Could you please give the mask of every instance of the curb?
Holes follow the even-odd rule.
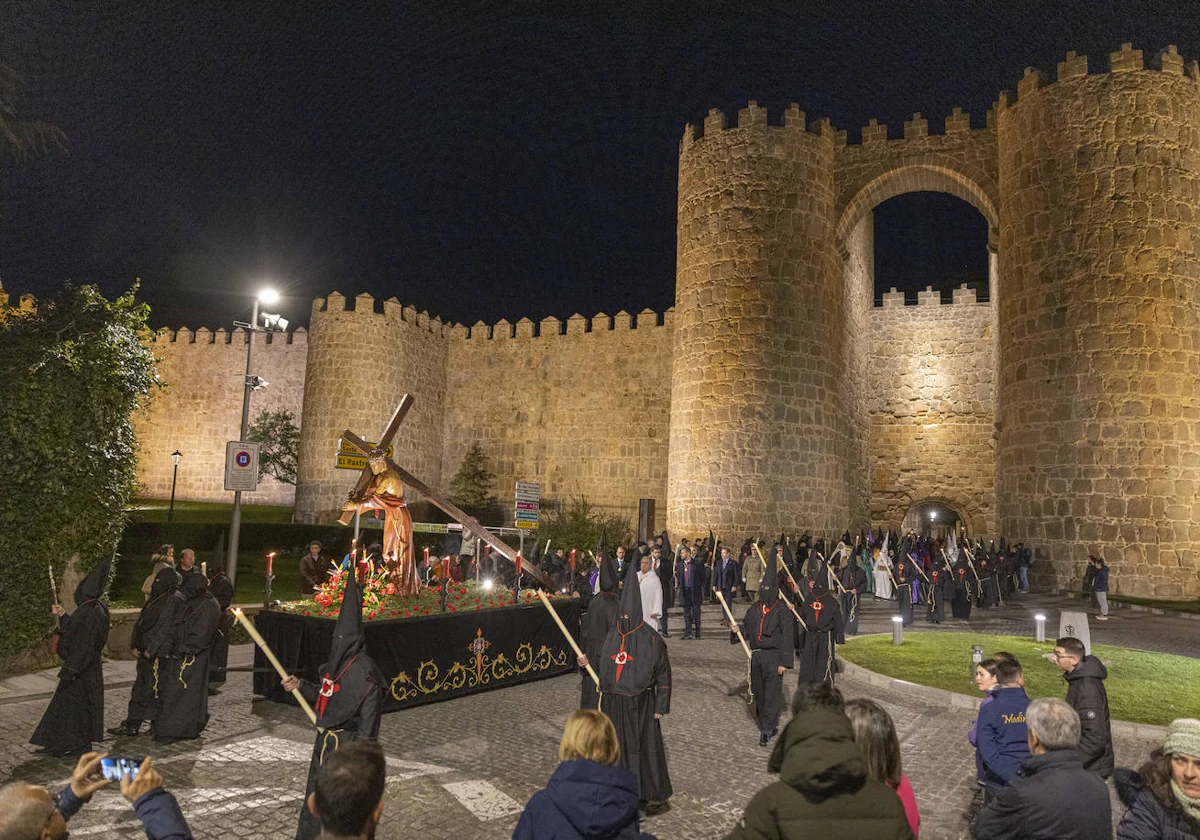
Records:
[[[45,700],[52,698],[56,692],[50,690],[49,692],[33,693],[4,698],[0,698],[0,707],[20,703],[32,701]],[[131,687],[136,682],[133,680],[110,682],[104,684],[103,689],[105,692],[112,690]]]
[[[1127,609],[1134,612],[1140,612],[1157,615],[1200,621],[1200,613],[1192,613],[1123,602],[1115,599],[1109,599],[1109,609]],[[1075,590],[1055,589],[1051,594],[1074,600],[1084,600],[1084,596]]]
[[[865,682],[869,685],[896,690],[919,697],[928,703],[949,708],[976,712],[982,699],[942,689],[925,686],[886,676],[857,665],[839,656],[846,676]],[[1115,720],[1110,720],[1111,733],[1118,736],[1161,741],[1166,737],[1168,727]]]

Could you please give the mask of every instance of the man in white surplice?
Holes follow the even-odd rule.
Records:
[[[646,624],[656,631],[660,630],[660,619],[663,608],[663,594],[661,582],[659,576],[653,567],[653,559],[647,554],[641,558],[641,565],[638,574],[643,610],[643,618]]]
[[[890,556],[888,544],[890,538],[890,534],[885,537],[881,548],[875,558],[874,565],[875,599],[891,600],[893,596],[893,590],[891,578],[889,573],[893,566]]]

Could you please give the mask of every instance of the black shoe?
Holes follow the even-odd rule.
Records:
[[[767,747],[770,739],[770,735],[764,732],[760,734],[759,747]]]
[[[661,634],[662,637],[666,638],[670,638],[670,635],[668,631],[664,630],[663,630]]]
[[[140,723],[136,726],[128,723],[123,723],[116,727],[110,728],[106,731],[111,735],[116,736],[137,736],[140,732]]]
[[[669,801],[663,801],[661,802],[648,802],[645,810],[645,814],[647,818],[653,817],[666,812],[671,808]]]

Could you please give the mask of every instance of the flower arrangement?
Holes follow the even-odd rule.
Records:
[[[368,620],[393,620],[420,617],[442,613],[440,586],[423,587],[418,595],[409,597],[395,595],[395,585],[389,582],[386,568],[366,574],[361,585],[363,589],[363,619]],[[533,590],[522,591],[518,600],[511,589],[470,581],[449,584],[445,613],[470,612],[532,604],[538,601]],[[344,597],[348,571],[338,569],[330,573],[327,581],[318,587],[311,599],[280,603],[279,610],[293,614],[333,619],[339,614]],[[565,599],[570,596],[555,592],[550,598]]]

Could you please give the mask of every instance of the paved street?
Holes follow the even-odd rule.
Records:
[[[522,804],[543,785],[557,763],[557,744],[566,716],[578,700],[578,679],[562,677],[384,716],[380,738],[389,756],[389,781],[381,837],[502,838],[510,836]],[[114,740],[108,747],[115,755],[154,755],[169,788],[176,793],[197,837],[285,837],[293,833],[311,748],[311,733],[298,710],[250,700],[248,674],[236,674],[213,703],[210,728],[202,740],[161,749],[146,738]],[[773,779],[764,770],[767,756],[739,698],[728,694],[745,675],[743,655],[718,630],[716,608],[706,608],[706,639],[685,643],[677,639],[681,621],[676,618],[670,648],[676,684],[672,712],[663,723],[675,793],[670,812],[645,822],[644,829],[662,838],[713,838],[728,831],[753,793]],[[838,684],[850,696],[872,696],[884,703],[896,720],[903,744],[905,767],[916,789],[923,820],[921,838],[955,838],[964,836],[960,814],[973,792],[973,757],[965,738],[972,714],[928,705],[896,690],[880,690],[843,677]],[[65,784],[72,763],[35,756],[27,740],[46,705],[46,698],[13,703],[0,698],[0,775],[52,786]],[[1095,640],[1199,656],[1198,622],[1119,610],[1109,623],[1091,625]],[[73,837],[142,837],[128,804],[106,790],[70,823]],[[1032,612],[1081,602],[1024,595],[1014,603],[972,621],[972,628],[989,632],[1032,632]],[[863,632],[890,631],[890,606],[868,602],[864,608]],[[1118,764],[1137,764],[1154,744],[1121,739],[1117,744]],[[129,688],[107,691],[106,726],[116,725],[123,717]]]

